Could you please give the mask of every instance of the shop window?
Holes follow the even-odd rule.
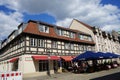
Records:
[[[47,71],[48,69],[48,60],[40,60],[39,63],[39,71]]]
[[[13,71],[17,71],[18,69],[18,60],[17,60],[13,63],[12,70]]]

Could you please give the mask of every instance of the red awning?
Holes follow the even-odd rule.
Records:
[[[62,56],[60,57],[66,61],[71,61],[73,59],[72,56]]]
[[[12,58],[12,59],[8,61],[10,62],[14,62],[18,60],[20,58]]]
[[[72,56],[70,57],[75,58],[77,56]]]
[[[57,56],[50,56],[50,60],[58,60],[61,59]]]
[[[38,60],[48,60],[48,56],[32,56],[33,59]]]

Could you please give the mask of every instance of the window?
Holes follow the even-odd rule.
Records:
[[[62,31],[64,31],[64,35],[65,37],[69,37],[69,32],[65,30]]]
[[[38,47],[44,47],[44,40],[42,39],[38,39]]]
[[[71,32],[70,33],[70,38],[75,38],[75,33]]]
[[[84,45],[81,45],[81,51],[84,51]]]
[[[88,46],[88,51],[92,51],[92,46]]]
[[[69,49],[70,48],[70,44],[69,43],[65,43],[65,49]]]
[[[84,36],[84,40],[88,40],[88,36]]]
[[[86,51],[87,49],[85,45],[83,45],[83,50]]]
[[[90,36],[80,34],[79,37],[79,39],[83,40],[92,41],[92,37]]]
[[[89,41],[92,41],[92,39],[90,35],[88,38]]]
[[[58,30],[58,35],[62,36],[63,34],[63,30],[59,29]]]
[[[79,37],[81,40],[84,40],[84,36],[80,34]]]
[[[57,48],[57,41],[52,41],[52,46],[51,44],[52,48]]]
[[[39,25],[39,31],[49,33],[49,27],[44,25]]]
[[[30,38],[30,46],[37,46],[37,39],[33,38]]]
[[[40,60],[39,63],[39,71],[47,71],[48,69],[48,60]]]
[[[70,47],[70,49],[74,50],[74,44],[71,44]]]
[[[83,50],[83,49],[82,45],[78,45],[79,50]]]

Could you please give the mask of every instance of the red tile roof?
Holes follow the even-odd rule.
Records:
[[[81,40],[78,38],[78,34],[75,34],[75,38],[71,38],[63,36],[61,36],[57,35],[54,28],[55,28],[55,25],[51,25],[51,24],[44,23],[45,25],[49,25],[49,33],[40,32],[38,28],[38,22],[34,21],[29,21],[27,27],[22,31],[25,33],[33,34],[47,37],[52,38],[61,39],[62,40],[66,40],[70,41],[77,42],[85,43],[94,45],[95,43],[92,41]],[[63,29],[72,31],[78,33],[82,33],[80,32],[79,31],[66,28],[61,28]],[[60,28],[62,27],[57,27]],[[88,35],[88,34],[87,33],[87,35]]]

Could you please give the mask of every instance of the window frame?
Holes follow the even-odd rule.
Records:
[[[47,71],[48,69],[48,60],[40,60],[39,63],[39,71]]]
[[[65,45],[65,49],[70,49],[70,43],[65,43],[64,47]]]
[[[52,41],[51,43],[51,47],[54,48],[58,48],[58,44],[57,41]]]
[[[71,38],[75,38],[75,33],[73,32],[69,32],[69,37]]]
[[[80,40],[84,40],[84,35],[80,34],[79,33],[79,38]]]
[[[71,43],[70,45],[70,49],[73,50],[74,50],[74,44]]]
[[[41,39],[38,39],[38,47],[44,47],[45,45],[45,40]]]
[[[39,26],[38,27],[40,32],[50,33],[49,32],[49,27],[45,25],[39,24]]]
[[[30,46],[36,47],[37,45],[37,39],[33,38],[30,38]]]

